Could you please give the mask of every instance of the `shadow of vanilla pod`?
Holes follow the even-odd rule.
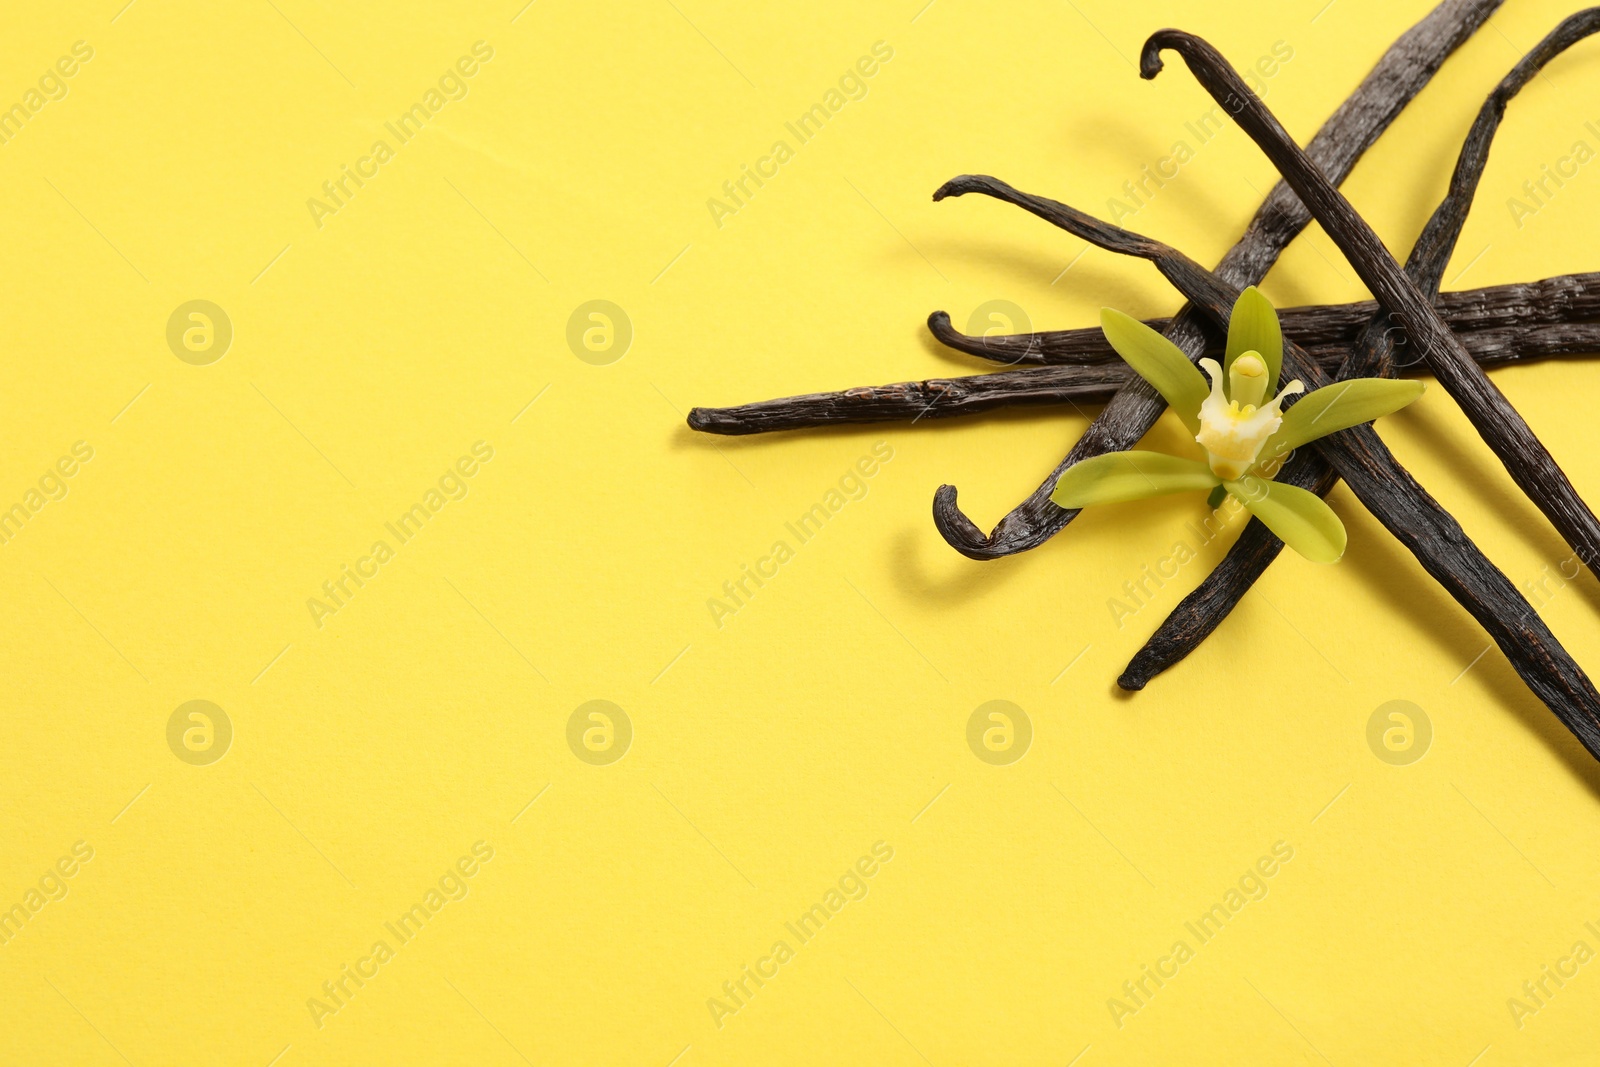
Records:
[[[1273,305],[1254,286],[1245,289],[1232,308],[1223,363],[1207,357],[1198,362],[1205,376],[1172,341],[1135,318],[1110,308],[1102,309],[1102,329],[1112,348],[1165,399],[1203,450],[1204,461],[1143,450],[1111,452],[1084,460],[1065,470],[1050,498],[1060,508],[1079,508],[1194,490],[1210,490],[1213,508],[1228,494],[1234,497],[1282,541],[1313,562],[1335,563],[1344,553],[1347,537],[1341,520],[1316,493],[1272,480],[1284,457],[1299,446],[1399,410],[1423,394],[1423,382],[1376,378],[1344,379],[1307,393],[1298,378],[1279,387],[1284,348],[1281,326]],[[1284,401],[1304,393],[1299,401],[1283,411]]]

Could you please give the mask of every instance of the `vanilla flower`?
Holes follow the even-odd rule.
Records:
[[[1198,361],[1205,375],[1172,342],[1134,318],[1109,308],[1102,309],[1102,328],[1110,344],[1167,402],[1205,452],[1205,462],[1142,450],[1109,453],[1080,462],[1065,471],[1051,497],[1063,509],[1130,500],[1190,490],[1211,490],[1213,506],[1231,494],[1288,546],[1315,562],[1334,562],[1343,555],[1347,535],[1337,515],[1314,493],[1270,480],[1280,461],[1296,447],[1403,408],[1423,393],[1421,382],[1371,378],[1343,380],[1306,394],[1284,411],[1285,401],[1305,392],[1298,379],[1278,387],[1284,343],[1275,309],[1256,288],[1245,289],[1232,311],[1223,363],[1208,358]]]

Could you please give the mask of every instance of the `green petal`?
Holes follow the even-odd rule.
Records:
[[[1204,375],[1175,344],[1137,319],[1110,308],[1103,308],[1101,314],[1102,330],[1111,345],[1134,370],[1157,390],[1193,434],[1199,430],[1198,410],[1210,391]]]
[[[1263,456],[1278,455],[1340,430],[1367,422],[1400,409],[1417,399],[1424,390],[1423,382],[1389,379],[1362,378],[1334,383],[1308,393],[1284,413],[1281,426],[1263,448]]]
[[[1152,451],[1134,450],[1109,453],[1079,462],[1064,472],[1051,496],[1052,501],[1062,508],[1080,508],[1093,504],[1122,502],[1186,491],[1210,489],[1220,481],[1206,463]]]
[[[1232,309],[1230,316],[1223,369],[1227,371],[1236,357],[1248,351],[1256,351],[1268,367],[1267,397],[1271,397],[1277,391],[1283,356],[1283,337],[1277,314],[1272,303],[1252,285],[1244,290]]]
[[[1300,488],[1251,476],[1245,481],[1224,483],[1228,490],[1275,535],[1307,559],[1319,563],[1335,563],[1344,554],[1347,536],[1341,521],[1328,505],[1315,494]]]

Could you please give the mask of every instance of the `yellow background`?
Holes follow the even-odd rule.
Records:
[[[1169,23],[1205,34],[1240,64],[1289,45],[1267,98],[1297,137],[1308,137],[1426,3],[842,2],[786,8],[705,0],[435,4],[112,0],[12,10],[0,46],[0,101],[9,105],[80,39],[95,54],[0,152],[1,507],[18,500],[80,439],[95,454],[0,552],[5,723],[0,783],[0,908],[19,902],[79,840],[95,853],[0,951],[0,1061],[9,1064],[676,1064],[1593,1063],[1600,965],[1591,963],[1518,1028],[1506,1002],[1600,923],[1600,771],[1512,673],[1483,635],[1341,487],[1333,496],[1352,546],[1334,568],[1285,557],[1199,653],[1130,699],[1112,681],[1147,633],[1222,550],[1217,542],[1119,629],[1105,603],[1166,553],[1203,505],[1190,497],[1094,510],[1039,552],[979,565],[947,548],[927,514],[942,481],[985,528],[1034,487],[1086,424],[1069,409],[748,439],[704,438],[683,426],[688,407],[981,369],[926,339],[926,313],[1012,300],[1041,328],[1090,325],[1099,305],[1165,315],[1179,302],[1152,269],[1091,250],[1017,210],[976,197],[934,205],[929,193],[955,173],[982,171],[1097,212],[1211,105],[1180,66],[1145,84],[1130,63],[1146,33]],[[1600,172],[1586,170],[1519,229],[1505,202],[1599,120],[1600,42],[1563,57],[1514,104],[1446,283],[1455,289],[1593,268]],[[1461,136],[1490,86],[1569,8],[1514,0],[1455,57],[1354,172],[1346,191],[1388,241],[1405,250],[1442,191]],[[1387,441],[1520,586],[1568,554],[1438,388],[1382,428]],[[1233,242],[1273,176],[1263,156],[1230,127],[1128,222],[1212,263]],[[1588,363],[1573,360],[1495,372],[1582,491],[1600,497]],[[319,229],[307,204],[480,39],[495,50],[467,87]],[[894,58],[734,216],[716,225],[706,204],[880,40]],[[1280,840],[1295,850],[1254,901],[1120,1028],[1107,1005]],[[479,440],[495,457],[320,628],[306,606]],[[895,850],[853,901],[719,1027],[707,1005],[880,840]],[[720,628],[707,606],[880,441],[894,458]],[[320,1027],[308,1004],[480,840],[495,856]],[[1265,282],[1279,306],[1361,298],[1354,272],[1314,226]],[[966,746],[967,717],[996,698],[1024,708],[1035,736],[1019,763],[991,767]],[[567,746],[568,716],[594,698],[625,708],[635,736],[621,761],[593,767]],[[190,366],[167,347],[168,316],[194,298],[222,306],[235,334],[221,361]],[[568,316],[594,298],[624,307],[635,335],[623,359],[596,367],[568,349]],[[1367,747],[1368,717],[1396,698],[1424,708],[1435,735],[1423,760],[1392,767]],[[223,760],[194,767],[168,749],[168,717],[195,698],[221,706],[235,733]],[[1579,659],[1600,665],[1599,590],[1587,576],[1556,594],[1545,613]],[[1182,446],[1164,421],[1154,447]]]

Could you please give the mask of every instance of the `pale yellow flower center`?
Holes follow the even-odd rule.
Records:
[[[1253,351],[1236,357],[1225,376],[1217,360],[1206,358],[1198,363],[1211,379],[1211,392],[1201,405],[1199,413],[1200,429],[1195,439],[1206,451],[1209,464],[1214,474],[1226,480],[1235,480],[1243,476],[1256,462],[1265,443],[1281,425],[1281,403],[1287,397],[1304,391],[1301,381],[1290,381],[1272,400],[1263,403],[1269,375],[1264,361]]]

